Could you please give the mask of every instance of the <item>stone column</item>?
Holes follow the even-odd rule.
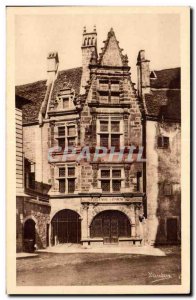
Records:
[[[129,134],[128,129],[128,116],[129,118],[128,110],[124,109],[123,119],[124,121],[124,146],[128,146],[129,143],[128,138],[128,132]]]
[[[134,204],[132,204],[130,205],[131,215],[131,237],[135,237],[136,235],[135,219],[135,208]]]
[[[87,203],[85,203],[82,205],[83,209],[83,218],[81,223],[82,227],[81,225],[82,229],[82,239],[87,239],[85,238],[89,237],[89,233],[88,218],[88,214],[89,204]]]
[[[49,247],[53,246],[52,245],[51,241],[52,235],[52,230],[51,226],[52,226],[50,221],[49,226]]]

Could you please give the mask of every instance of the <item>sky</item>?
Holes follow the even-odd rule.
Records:
[[[103,46],[103,41],[107,38],[107,34],[111,27],[113,28],[120,47],[124,49],[123,54],[127,54],[129,59],[129,66],[131,67],[132,81],[136,83],[136,70],[137,72],[136,63],[137,57],[139,50],[144,49],[146,52],[146,58],[150,60],[150,66],[151,70],[158,70],[166,68],[180,67],[180,18],[178,14],[128,14],[124,15],[112,14],[88,14],[32,15],[17,15],[15,18],[15,79],[16,85],[28,83],[47,78],[46,65],[48,52],[53,51],[58,51],[60,64],[59,65],[59,70],[69,69],[70,68],[82,66],[82,55],[81,48],[83,28],[85,25],[88,31],[93,31],[93,26],[96,25],[98,37],[98,54]]]

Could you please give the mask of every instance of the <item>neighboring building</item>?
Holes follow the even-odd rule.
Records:
[[[143,104],[144,132],[144,141],[147,161],[145,169],[146,171],[145,182],[147,198],[147,209],[146,213],[147,221],[148,241],[152,243],[175,243],[180,242],[181,238],[181,109],[180,68],[168,69],[157,71],[150,71],[149,62],[145,57],[145,52],[141,50],[138,56],[138,95]]]
[[[16,247],[17,252],[28,251],[33,251],[35,243],[40,248],[47,246],[47,229],[49,222],[49,216],[50,210],[49,197],[46,192],[44,192],[42,185],[35,181],[35,161],[27,159],[24,155],[25,141],[23,134],[22,121],[22,106],[31,106],[32,103],[27,96],[22,93],[22,87],[19,92],[16,88],[16,109],[15,107],[16,117],[16,231],[16,238],[17,242]]]
[[[97,55],[97,35],[95,27],[93,32],[88,33],[84,28],[82,46],[82,67],[62,71],[58,71],[59,60],[57,52],[53,52],[48,55],[48,76],[47,80],[16,87],[16,93],[32,102],[23,105],[23,149],[26,160],[26,176],[25,183],[33,186],[34,193],[40,191],[35,201],[31,199],[32,204],[31,209],[26,215],[36,222],[37,235],[35,241],[38,247],[44,247],[48,244],[53,245],[60,243],[81,243],[85,245],[101,245],[110,243],[124,245],[140,244],[146,241],[151,242],[166,241],[168,237],[164,236],[162,227],[163,219],[167,227],[175,222],[175,218],[180,216],[180,196],[176,193],[180,180],[178,170],[174,174],[173,167],[180,158],[180,134],[179,120],[173,120],[173,111],[164,108],[164,113],[159,117],[159,110],[160,102],[158,97],[162,97],[163,89],[159,89],[161,95],[155,89],[161,80],[163,71],[150,73],[148,62],[144,62],[143,52],[138,56],[139,83],[137,92],[131,79],[127,56],[123,54],[112,28],[109,32],[101,54]],[[114,157],[110,162],[107,157],[101,157],[97,160],[93,160],[96,146],[108,148],[108,157],[114,148],[117,155],[120,149],[135,146],[134,161],[127,161],[128,153],[119,161]],[[78,155],[71,155],[65,162],[63,152],[67,146],[75,148]],[[79,153],[85,150],[86,145],[90,147],[90,159],[77,160]],[[144,146],[147,162],[137,160],[140,154],[140,146]],[[162,101],[168,104],[169,94],[174,92],[170,89]],[[160,150],[154,146],[158,138],[159,144],[163,139],[163,145]],[[162,148],[166,146],[169,137],[170,152]],[[171,147],[176,139],[179,146]],[[173,97],[180,103],[180,92],[177,98]],[[157,136],[157,127],[162,132]],[[159,223],[159,228],[155,227],[155,221]],[[167,182],[169,172],[171,181]],[[171,158],[167,153],[173,153]],[[172,189],[172,195],[168,194]],[[169,131],[169,135],[164,133]],[[152,155],[153,160],[149,159]]]

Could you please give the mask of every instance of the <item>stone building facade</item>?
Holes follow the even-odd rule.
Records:
[[[139,53],[137,62],[138,72],[138,97],[141,99],[143,107],[143,118],[144,122],[143,131],[146,158],[147,158],[145,169],[145,182],[147,199],[146,214],[146,229],[148,233],[147,239],[149,243],[179,243],[181,239],[181,147],[181,122],[180,68],[162,70],[158,71],[150,71],[149,65],[150,61],[145,58],[145,51],[141,50]]]
[[[49,53],[48,58],[47,80],[16,87],[16,93],[32,101],[23,106],[23,135],[24,155],[27,161],[34,162],[34,183],[36,183],[36,190],[41,189],[40,197],[44,197],[49,201],[32,200],[26,214],[31,215],[41,236],[45,236],[42,240],[41,246],[54,245],[61,243],[81,243],[87,246],[114,244],[123,245],[140,245],[147,242],[167,242],[167,236],[160,224],[165,220],[166,224],[169,217],[180,217],[180,196],[175,192],[171,195],[163,195],[162,189],[170,184],[167,180],[169,173],[173,192],[175,187],[178,191],[180,182],[179,171],[173,172],[173,166],[178,162],[180,167],[180,129],[179,120],[169,120],[163,116],[153,119],[147,114],[146,101],[154,97],[151,85],[152,77],[156,72],[149,72],[149,62],[145,62],[144,53],[140,51],[138,58],[138,90],[132,81],[127,55],[123,54],[112,28],[110,29],[100,55],[97,51],[97,33],[95,27],[92,32],[88,32],[84,29],[82,41],[82,67],[62,71],[58,71],[59,62],[58,53],[54,52]],[[163,130],[163,137],[167,134],[171,137],[170,149],[157,149],[155,145],[159,131]],[[46,204],[42,208],[40,201]],[[40,206],[36,211],[35,205]]]

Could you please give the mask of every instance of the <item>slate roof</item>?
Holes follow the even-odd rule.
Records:
[[[57,95],[61,88],[62,89],[63,89],[66,83],[70,84],[75,91],[76,94],[79,94],[80,88],[81,79],[82,75],[82,67],[77,67],[79,68],[74,68],[66,70],[60,71],[59,72],[56,80],[55,80],[52,94],[51,99],[51,103],[56,100]]]
[[[38,121],[39,112],[46,93],[47,88],[46,84],[46,80],[41,80],[43,81],[39,81],[32,83],[18,86],[17,85],[15,89],[16,95],[22,97],[31,101],[30,103],[24,105],[22,109],[23,113],[23,123],[30,123]],[[51,99],[52,101],[55,100],[59,90],[63,88],[63,87],[66,82],[70,84],[73,88],[77,94],[79,94],[81,78],[82,74],[82,67],[77,67],[79,68],[75,68],[62,71],[59,71],[57,78],[54,83],[54,86]]]
[[[156,79],[150,79],[151,88],[151,92],[149,94],[145,94],[144,99],[145,101],[146,115],[153,117],[160,118],[164,117],[166,119],[177,120],[178,122],[181,118],[181,102],[180,79],[180,68],[176,68],[172,69],[168,69],[152,72],[156,74]]]
[[[30,100],[30,103],[23,105],[22,112],[23,110],[23,123],[29,123],[37,121],[42,101],[44,100],[45,95],[47,87],[46,86],[46,80],[41,80],[43,81],[38,81],[36,82],[18,86],[15,87],[15,91],[16,95],[17,96]]]
[[[166,119],[177,120],[177,121],[181,119],[181,95],[180,90],[154,90],[149,94],[145,94],[146,113],[148,116],[161,118],[162,116]]]
[[[180,68],[173,68],[171,69],[166,69],[157,71],[153,71],[155,74],[157,78],[153,79],[150,80],[150,84],[151,88],[166,88],[179,89],[180,87],[181,72]]]
[[[180,68],[176,68],[172,69],[165,69],[167,70],[154,71],[157,78],[151,80],[151,93],[145,95],[145,99],[146,113],[148,116],[157,117],[165,116],[166,118],[180,120],[181,110],[180,99]],[[15,88],[17,96],[30,100],[30,103],[23,104],[23,123],[30,123],[38,121],[39,112],[46,93],[47,88],[46,84],[46,80],[42,80],[33,83],[17,86]],[[79,94],[82,74],[82,67],[75,68],[61,71],[58,72],[57,80],[55,80],[53,89],[51,97],[51,102],[55,101],[59,91],[63,88],[66,83],[69,83],[75,91],[76,94]]]

